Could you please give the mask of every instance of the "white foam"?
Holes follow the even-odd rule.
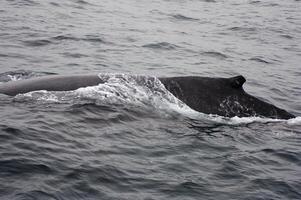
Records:
[[[290,125],[301,125],[301,118],[299,115],[298,117],[287,120],[287,123]]]
[[[202,120],[207,120],[221,124],[232,125],[238,125],[256,123],[286,123],[289,125],[301,125],[301,117],[297,117],[292,119],[287,120],[283,119],[277,119],[258,117],[254,117],[256,116],[250,117],[240,117],[236,116],[231,118],[217,115],[213,114],[206,114],[195,111],[187,106],[186,104],[184,107],[175,106],[175,107],[171,106],[172,109],[185,116],[193,119]]]
[[[47,102],[64,103],[69,102],[70,104],[80,102],[84,100],[91,100],[94,102],[100,102],[101,104],[114,105],[131,105],[135,107],[139,107],[145,109],[152,109],[162,114],[167,115],[175,112],[186,117],[199,120],[204,120],[222,124],[233,125],[248,124],[256,122],[260,123],[281,122],[286,122],[290,125],[301,125],[301,117],[297,117],[293,119],[287,120],[275,119],[256,117],[234,117],[230,118],[216,115],[209,115],[195,111],[173,95],[165,87],[156,77],[122,74],[98,74],[99,78],[105,82],[96,86],[92,86],[76,89],[78,90],[61,92],[36,91],[23,94],[23,97]]]
[[[57,103],[60,102],[60,101],[57,95],[53,94],[54,93],[44,90],[40,90],[38,91],[34,91],[22,94],[19,94],[14,97],[16,101],[17,100],[20,100],[25,98],[26,99],[34,99],[38,101],[47,102],[53,102]]]
[[[235,117],[230,118],[230,122],[234,124],[247,124],[257,122],[261,123],[265,123],[270,122],[268,123],[275,122],[283,122],[287,120],[277,119],[266,118],[256,117],[239,117],[235,116]]]
[[[17,75],[7,75],[11,80],[12,81],[17,81],[22,79],[23,78]]]

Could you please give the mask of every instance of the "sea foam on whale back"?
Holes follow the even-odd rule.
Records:
[[[146,109],[151,108],[157,110],[158,112],[167,114],[176,112],[186,117],[199,120],[208,120],[217,123],[233,125],[246,124],[257,122],[263,123],[272,122],[286,122],[291,125],[301,124],[300,116],[289,120],[273,119],[257,117],[238,117],[236,116],[231,118],[215,115],[201,113],[192,109],[168,91],[158,78],[151,76],[106,73],[102,73],[98,75],[100,79],[104,81],[104,83],[94,86],[85,87],[72,91],[66,91],[62,92],[56,91],[35,91],[24,94],[18,95],[14,98],[18,99],[27,98],[45,102],[66,103],[79,103],[82,101],[91,100],[108,105],[127,105],[138,106],[142,109]]]

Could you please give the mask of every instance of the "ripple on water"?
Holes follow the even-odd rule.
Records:
[[[60,35],[52,37],[53,40],[61,41],[64,40],[71,40],[78,41],[79,39],[71,35],[67,35],[69,34],[65,35]]]
[[[45,46],[53,43],[49,40],[45,39],[37,39],[35,40],[29,40],[23,41],[24,45],[31,47],[38,47]]]
[[[271,62],[269,62],[263,59],[264,58],[257,57],[253,57],[249,59],[249,60],[258,62],[267,64],[271,64]]]
[[[28,6],[35,6],[39,5],[39,3],[35,1],[31,0],[20,0],[22,1],[18,0],[19,1],[9,1],[12,2],[13,5]]]
[[[205,56],[214,57],[220,59],[225,59],[229,57],[228,55],[227,57],[227,55],[220,52],[214,51],[208,51],[201,53],[201,54]]]
[[[216,3],[216,1],[214,0],[202,0],[200,1],[211,3]]]
[[[257,0],[256,0],[252,0],[248,3],[253,4],[260,4],[262,2]]]
[[[263,152],[272,156],[275,156],[279,158],[292,163],[292,164],[296,164],[300,166],[301,166],[301,152],[294,152],[287,150],[283,149],[279,149],[275,150],[276,149],[265,148],[267,149],[262,149]]]
[[[48,39],[35,39],[22,41],[25,46],[32,47],[42,47],[53,44],[56,44],[62,41],[67,40],[73,41],[76,42],[81,41],[93,43],[93,44],[100,43],[104,44],[109,42],[106,41],[102,38],[97,35],[86,35],[82,37],[77,37],[70,35],[60,35],[58,36],[51,37]]]
[[[62,54],[66,57],[74,58],[78,58],[89,57],[89,56],[85,54],[77,53],[73,52],[75,53],[66,52]]]
[[[199,21],[199,19],[185,16],[186,15],[176,14],[175,15],[171,15],[171,17],[175,18],[174,19],[186,21]]]
[[[143,47],[152,49],[165,50],[173,50],[177,48],[178,48],[178,46],[167,42],[160,42],[158,43],[152,43],[141,46]]]
[[[75,2],[75,3],[82,4],[91,4],[89,2],[82,0],[78,0],[76,1]]]
[[[22,175],[23,176],[26,174],[32,175],[33,174],[43,174],[47,175],[51,174],[55,171],[46,165],[41,163],[38,163],[38,161],[35,161],[27,159],[22,159],[20,158],[18,159],[0,160],[0,172],[1,176],[6,176],[10,177],[14,176],[18,176]]]
[[[53,6],[60,7],[62,6],[58,3],[56,2],[50,2],[49,4]]]
[[[229,30],[237,32],[248,33],[254,33],[258,30],[254,27],[232,27],[227,30]]]
[[[292,40],[290,39],[294,39],[294,37],[290,35],[286,34],[282,34],[284,35],[279,35],[284,38]]]
[[[16,199],[20,200],[27,199],[32,200],[30,199],[35,199],[52,200],[57,200],[57,198],[53,195],[49,193],[49,191],[46,192],[41,190],[34,190],[24,193],[17,193],[16,195]]]
[[[299,199],[299,198],[301,194],[298,189],[298,185],[300,185],[300,182],[293,182],[291,183],[280,180],[278,180],[274,178],[256,178],[250,182],[250,186],[251,186],[253,190],[258,189],[262,190],[265,194],[262,194],[265,196],[269,194],[271,194],[269,196],[276,199],[283,199],[284,196],[288,199]],[[259,195],[257,193],[257,195],[255,197]]]
[[[60,35],[52,37],[51,39],[55,41],[62,41],[66,40],[77,41],[85,41],[95,43],[108,43],[105,40],[97,35],[86,35],[83,37],[77,37],[70,35],[66,34],[68,35]]]

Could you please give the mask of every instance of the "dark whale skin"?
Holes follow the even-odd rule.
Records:
[[[228,78],[215,78],[191,76],[185,77],[176,77],[160,78],[160,80],[171,93],[190,107],[197,111],[208,114],[215,114],[228,117],[232,117],[236,116],[241,117],[249,117],[253,116],[266,117],[276,119],[286,119],[295,118],[295,116],[282,109],[261,100],[245,92],[242,86],[246,80],[243,76],[239,76]]]
[[[192,76],[187,76],[183,77],[163,77],[159,79],[163,84],[171,93],[190,107],[195,110],[207,114],[216,114],[221,116],[230,117],[238,116],[239,117],[246,117],[255,116],[266,117],[276,119],[287,119],[294,118],[295,116],[282,109],[258,99],[245,92],[242,86],[246,80],[243,76],[239,76],[228,78],[216,78]],[[12,96],[19,94],[37,90],[58,91],[65,91],[74,90],[83,87],[92,86],[104,83],[97,75],[72,75],[68,76],[58,75],[51,75],[42,77],[4,83],[0,84],[0,93]]]
[[[40,90],[55,91],[66,91],[75,90],[81,87],[84,87],[97,85],[104,82],[96,75],[72,75],[68,76],[60,75],[52,75],[48,76],[45,76],[34,78],[16,81],[11,81],[6,83],[0,84],[0,93],[12,96],[19,94]]]

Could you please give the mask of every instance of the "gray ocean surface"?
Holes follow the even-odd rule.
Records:
[[[111,78],[108,84],[65,92],[54,92],[38,91],[12,97],[0,94],[0,199],[57,199],[163,199],[216,199],[301,199],[301,1],[297,0],[140,0],[101,0],[0,0],[0,83],[52,74],[103,74]],[[194,111],[167,92],[153,76],[189,76],[230,77],[240,74],[247,78],[244,88],[247,92],[277,106],[285,109],[298,117],[290,120],[274,120],[254,117],[244,118],[229,118],[199,113]],[[136,75],[145,75],[145,80],[138,81]]]

